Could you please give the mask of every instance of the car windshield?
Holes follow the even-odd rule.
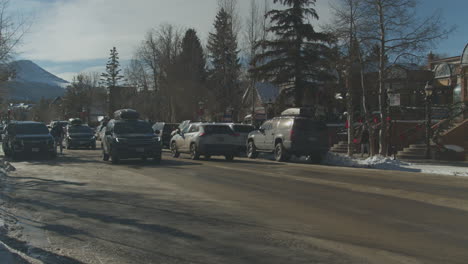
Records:
[[[204,126],[204,132],[208,134],[231,134],[234,132],[226,125],[207,125],[209,126]]]
[[[149,123],[141,121],[136,121],[134,122],[130,121],[126,121],[128,122],[119,122],[115,123],[114,130],[115,133],[120,134],[149,134],[153,133],[152,127]]]
[[[69,133],[83,133],[92,134],[93,132],[90,127],[84,126],[73,126],[69,128]]]
[[[49,134],[49,131],[47,127],[43,124],[19,124],[15,126],[16,135],[17,134],[21,135],[36,134],[45,134],[43,135]]]
[[[253,131],[254,129],[254,127],[250,125],[234,125],[233,128],[234,131],[238,133],[249,133]]]

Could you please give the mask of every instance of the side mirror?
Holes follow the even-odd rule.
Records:
[[[159,135],[161,131],[160,130],[156,130],[153,132],[157,135]]]

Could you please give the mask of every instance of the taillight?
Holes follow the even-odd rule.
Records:
[[[295,134],[295,132],[296,131],[292,130],[290,132],[290,137],[291,139],[294,138]]]
[[[232,136],[237,137],[241,136],[240,135],[239,133],[235,133],[233,134],[232,135]]]
[[[199,137],[202,137],[206,135],[206,133],[201,133],[200,132]]]

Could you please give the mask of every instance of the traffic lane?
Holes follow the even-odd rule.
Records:
[[[165,161],[170,165],[154,168],[150,175],[141,174],[142,168],[152,167],[151,163],[129,161],[118,167],[99,161],[99,155],[95,152],[83,151],[67,151],[65,156],[53,161],[28,161],[15,163],[18,170],[11,175],[16,194],[10,198],[21,209],[17,216],[25,224],[32,226],[24,229],[41,231],[44,235],[26,233],[23,238],[39,244],[49,241],[50,245],[34,245],[50,253],[45,263],[62,263],[53,258],[58,255],[65,255],[74,260],[86,263],[308,263],[312,260],[331,263],[363,263],[362,259],[331,250],[316,247],[290,234],[286,231],[274,229],[263,222],[248,218],[236,202],[224,200],[189,189],[184,189],[161,180],[162,176],[173,178],[191,171],[193,167],[202,165],[188,161],[179,160]]]
[[[201,161],[204,165],[185,178],[183,174],[171,179],[186,188],[195,188],[224,199],[238,202],[250,209],[243,211],[261,213],[256,219],[269,219],[276,224],[286,226],[291,223],[299,224],[301,230],[312,230],[308,235],[360,246],[389,251],[437,262],[464,263],[468,258],[465,248],[468,243],[467,214],[466,210],[456,210],[447,206],[434,205],[430,200],[434,197],[418,199],[398,198],[399,191],[390,196],[384,192],[374,192],[375,187],[371,185],[356,191],[328,184],[311,182],[289,176],[298,173],[297,168],[303,172],[302,166],[275,165],[262,162],[255,164],[248,162],[249,166],[263,166],[263,169],[249,170],[238,168],[239,164],[217,161]],[[320,174],[321,169],[330,172],[334,168],[310,168],[308,179]],[[374,173],[374,182],[379,177],[384,177],[384,184],[388,182],[386,177],[392,177],[389,172]],[[467,182],[455,177],[445,178],[445,182],[456,181],[466,184]],[[278,171],[281,176],[266,175],[265,171]],[[406,177],[415,177],[416,184],[421,178],[413,174],[407,174]],[[440,180],[437,176],[432,179],[434,186]],[[449,184],[445,183],[439,188],[447,190]],[[364,170],[353,170],[359,177],[359,172],[368,173]],[[227,169],[238,173],[227,173]],[[154,168],[147,168],[147,174]],[[348,170],[348,177],[352,177]],[[440,199],[445,198],[437,194]]]

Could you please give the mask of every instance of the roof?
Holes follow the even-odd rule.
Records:
[[[275,102],[277,98],[279,95],[280,91],[279,87],[271,83],[267,82],[259,82],[255,84],[258,96],[262,103]]]
[[[45,124],[41,122],[31,121],[11,121],[11,123],[18,124],[42,124],[46,125]]]

